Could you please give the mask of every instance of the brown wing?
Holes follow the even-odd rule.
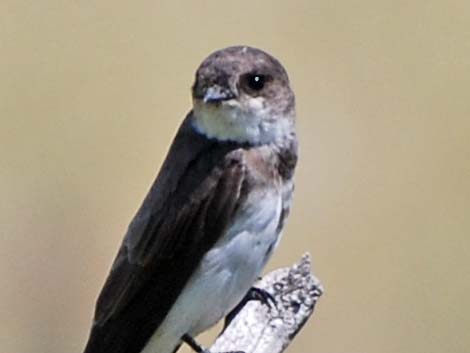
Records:
[[[195,132],[191,126],[189,116],[178,133],[160,173],[129,228],[97,303],[94,323],[85,353],[138,353],[164,319],[191,274],[209,248],[217,241],[232,220],[234,213],[244,198],[240,191],[245,178],[244,152],[240,145],[210,140]]]

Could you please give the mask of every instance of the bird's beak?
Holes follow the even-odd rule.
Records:
[[[218,103],[222,101],[229,100],[235,97],[233,93],[229,90],[223,87],[216,85],[208,88],[204,94],[203,101],[205,103]]]

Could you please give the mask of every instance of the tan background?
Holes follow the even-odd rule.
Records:
[[[89,329],[93,304],[126,228],[158,170],[175,130],[190,106],[190,87],[197,64],[211,51],[232,44],[248,44],[261,47],[277,56],[286,66],[297,95],[301,153],[294,210],[281,245],[269,268],[290,264],[306,251],[313,253],[316,271],[327,289],[315,315],[292,346],[289,352],[354,353],[431,352],[470,352],[470,65],[470,3],[466,1],[269,1],[197,1],[184,3],[151,1],[28,1],[4,0],[0,4],[0,351],[11,353],[58,353],[81,352]]]

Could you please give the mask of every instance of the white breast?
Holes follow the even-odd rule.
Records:
[[[253,202],[248,202],[250,206],[245,208],[228,231],[204,257],[163,322],[143,349],[142,353],[171,353],[179,343],[182,335],[188,333],[194,336],[209,328],[230,312],[241,300],[260,274],[278,240],[277,228],[281,210],[281,198],[279,194],[273,192],[269,193],[265,192],[261,195],[249,195]]]

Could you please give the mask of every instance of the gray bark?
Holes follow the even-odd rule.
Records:
[[[217,339],[209,352],[222,352],[241,351],[247,353],[279,353],[284,351],[312,314],[316,304],[323,292],[323,288],[319,281],[311,272],[311,263],[310,256],[306,253],[299,262],[288,268],[282,268],[269,273],[254,286],[267,290],[276,299],[276,307],[269,307],[257,301],[251,301],[247,303],[221,335]]]

